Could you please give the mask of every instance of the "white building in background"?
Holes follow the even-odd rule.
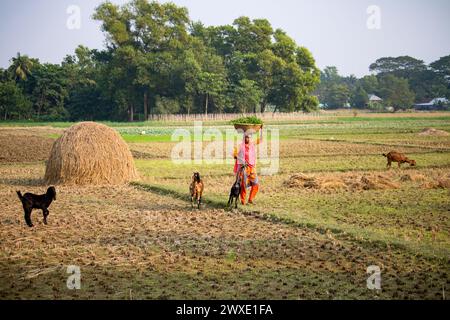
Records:
[[[437,107],[447,105],[449,104],[449,100],[445,98],[434,98],[429,102],[425,103],[415,104],[415,108],[420,109],[426,110],[427,109],[433,109]]]

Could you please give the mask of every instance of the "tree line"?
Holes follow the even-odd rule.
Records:
[[[242,17],[235,20],[231,25],[207,27],[200,22],[191,22],[187,9],[170,3],[150,2],[146,0],[134,0],[121,6],[106,2],[96,8],[93,18],[101,22],[101,27],[106,37],[106,46],[104,50],[97,50],[79,46],[73,55],[66,56],[60,64],[40,63],[38,59],[19,54],[11,60],[11,65],[5,70],[0,70],[0,116],[4,119],[79,120],[101,120],[130,121],[147,119],[149,114],[169,114],[174,113],[265,112],[269,107],[281,111],[309,111],[317,108],[318,99],[312,94],[320,80],[320,72],[311,53],[304,47],[298,46],[294,40],[281,29],[274,30],[268,20]]]
[[[321,71],[316,67],[315,60],[308,49],[299,45],[281,29],[274,29],[268,20],[239,17],[230,25],[208,27],[199,22],[190,21],[187,9],[173,4],[144,0],[133,0],[125,5],[115,5],[109,2],[102,3],[95,10],[93,18],[100,22],[105,36],[105,48],[99,51],[80,45],[72,55],[67,55],[60,64],[42,63],[37,59],[18,53],[7,69],[0,69],[0,120],[28,119],[52,121],[106,120],[117,121],[146,120],[150,114],[228,113],[313,111],[318,109],[319,101],[328,109],[349,106],[356,108],[382,108],[389,106],[398,109],[409,107],[416,101],[420,102],[437,97],[450,97],[450,55],[428,65],[411,57],[381,58],[369,67],[376,74],[358,79],[353,76],[341,77],[335,67],[328,67]],[[368,105],[368,94],[375,94],[384,99],[383,104]]]
[[[360,108],[367,108],[377,111],[384,110],[388,107],[398,110],[411,108],[416,103],[428,102],[436,98],[445,98],[450,100],[450,54],[428,65],[423,61],[409,56],[391,57],[380,58],[368,67],[373,74],[358,79],[354,76],[344,77],[340,76],[336,67],[326,67],[321,73],[321,82],[315,93],[325,108],[333,109],[345,107]],[[371,103],[368,95],[376,95],[384,100],[378,103]],[[448,108],[448,105],[442,105],[441,108]]]

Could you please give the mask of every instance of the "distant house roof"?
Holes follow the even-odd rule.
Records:
[[[373,94],[369,94],[368,97],[369,101],[374,102],[379,102],[384,100],[379,97]]]

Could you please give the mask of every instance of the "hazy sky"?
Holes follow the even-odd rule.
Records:
[[[423,60],[428,63],[450,54],[450,1],[444,0],[267,0],[172,0],[177,4],[188,8],[191,19],[201,21],[206,25],[231,24],[234,19],[243,15],[253,18],[267,18],[275,28],[282,28],[300,44],[311,50],[320,68],[335,64],[343,75],[353,74],[360,76],[369,73],[368,66],[379,57],[388,56],[410,55]],[[91,19],[94,8],[103,1],[99,0],[0,0],[0,67],[6,67],[11,59],[17,52],[38,58],[43,62],[59,63],[66,54],[73,54],[75,48],[80,44],[93,48],[103,48],[104,36],[100,30],[99,23]],[[70,5],[77,5],[81,10],[81,29],[70,30],[65,26],[69,15],[66,11]],[[372,30],[367,27],[368,14],[366,9],[371,5],[377,5],[381,11],[381,30]],[[114,3],[125,3],[125,0],[113,0]]]

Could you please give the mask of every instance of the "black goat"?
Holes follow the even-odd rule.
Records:
[[[235,202],[235,208],[237,209],[242,186],[241,185],[242,182],[241,177],[241,172],[246,169],[245,168],[246,166],[245,165],[240,167],[242,168],[237,172],[236,179],[230,191],[230,195],[228,203],[228,207],[232,207],[233,203],[233,199]]]
[[[31,193],[27,193],[22,195],[20,191],[17,191],[18,196],[21,201],[22,202],[25,216],[25,221],[29,227],[33,227],[33,224],[31,220],[31,213],[33,209],[41,209],[43,212],[44,220],[44,224],[47,224],[47,218],[49,214],[48,208],[51,204],[53,200],[56,200],[56,189],[53,187],[49,187],[45,195],[36,195]]]

